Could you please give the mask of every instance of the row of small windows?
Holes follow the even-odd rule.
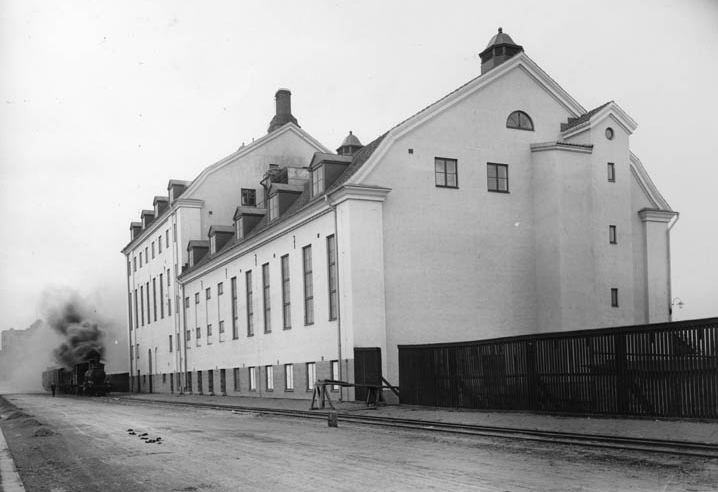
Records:
[[[167,229],[164,234],[158,236],[156,241],[152,241],[150,245],[144,248],[144,258],[143,255],[143,251],[140,251],[138,255],[133,257],[133,271],[137,271],[138,268],[142,268],[143,264],[149,264],[150,259],[154,259],[156,256],[156,251],[160,255],[163,251],[163,241],[166,249],[169,249],[169,229]],[[176,242],[176,223],[173,226],[173,242]],[[138,258],[139,260],[139,266],[138,263]]]
[[[442,158],[437,157],[435,160],[435,183],[436,187],[451,188],[458,188],[458,163],[456,159]],[[487,163],[487,191],[509,193],[509,183],[508,164]]]
[[[261,378],[263,389],[268,392],[273,392],[275,388],[275,366],[268,365],[264,366],[253,366],[245,368],[246,388],[251,392],[258,391],[258,379]],[[298,369],[294,363],[288,363],[277,367],[281,370],[283,387],[285,392],[293,392],[295,388],[295,373]],[[304,390],[313,392],[317,379],[317,370],[315,362],[307,362],[303,364],[304,374]],[[214,393],[215,372],[219,371],[220,390],[224,395],[227,391],[226,384],[226,369],[210,370],[205,371],[207,375],[207,390],[210,394]],[[241,380],[242,368],[236,367],[232,369],[233,392],[240,392],[242,387]],[[199,370],[194,372],[196,377],[196,390],[201,395],[205,389],[203,378],[203,371]],[[330,365],[330,379],[339,380],[339,360],[331,360]],[[172,392],[174,391],[174,380],[175,378],[178,389],[181,385],[180,374],[176,372],[173,380],[171,373],[169,378]],[[191,392],[193,384],[193,372],[186,372],[187,389]],[[166,385],[168,377],[166,373],[162,373],[162,383]],[[337,392],[339,387],[335,385],[330,389]],[[135,353],[139,354],[139,345]],[[129,347],[131,356],[133,347]],[[144,380],[146,385],[146,374]]]
[[[314,324],[314,295],[313,272],[312,245],[302,247],[302,278],[304,325]],[[336,320],[338,313],[337,267],[336,260],[336,243],[334,234],[326,237],[328,277],[328,302],[329,320]],[[280,257],[282,326],[284,330],[292,329],[291,301],[290,255]],[[264,333],[272,333],[271,317],[271,307],[270,263],[264,263],[261,267],[262,324]],[[252,270],[247,270],[244,275],[245,292],[244,301],[246,317],[246,337],[254,336],[255,330],[254,301],[255,290]],[[239,301],[237,283],[237,277],[231,277],[230,282],[231,297],[232,339],[239,339]],[[194,317],[196,346],[199,346],[202,335],[198,318],[198,308],[195,306]],[[211,344],[212,324],[207,323],[206,328],[207,342]],[[219,339],[223,342],[224,320],[219,320]],[[191,330],[186,328],[185,339],[188,349],[192,337]],[[223,282],[217,283],[218,307],[219,312],[219,298],[223,293]],[[205,288],[205,300],[210,300],[212,296],[211,288]],[[200,292],[195,292],[194,303],[197,307],[200,302]],[[185,309],[190,308],[190,297],[185,297]],[[208,316],[208,304],[205,308],[206,319]]]

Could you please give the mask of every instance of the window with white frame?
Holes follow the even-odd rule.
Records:
[[[285,364],[284,368],[285,378],[285,391],[294,391],[294,371],[293,364]]]
[[[265,367],[265,389],[268,391],[273,391],[274,389],[273,365],[268,365],[266,366]]]
[[[307,390],[310,391],[315,388],[316,376],[316,362],[310,362],[306,364],[306,373],[307,377],[306,384]]]
[[[256,367],[250,367],[249,370],[249,390],[252,391],[256,391]]]

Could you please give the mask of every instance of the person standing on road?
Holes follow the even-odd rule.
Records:
[[[53,381],[50,385],[51,390],[53,398],[54,396],[55,398],[55,394],[56,386],[54,382]]]

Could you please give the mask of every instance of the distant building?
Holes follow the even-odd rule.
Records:
[[[317,377],[366,382],[381,374],[392,384],[398,384],[398,345],[473,340],[512,335],[669,321],[670,287],[669,231],[677,216],[653,184],[640,160],[629,149],[629,137],[638,125],[613,100],[588,112],[526,55],[501,29],[481,54],[481,75],[387,131],[364,147],[352,133],[333,154],[299,128],[289,109],[289,91],[277,92],[277,110],[268,135],[204,170],[192,183],[169,181],[169,197],[155,197],[154,210],[142,211],[142,223],[132,223],[132,241],[124,248],[128,266],[128,301],[132,363],[142,391],[177,391],[180,386],[192,391],[307,398]]]

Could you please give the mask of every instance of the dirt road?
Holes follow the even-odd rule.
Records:
[[[339,428],[328,428],[326,422],[214,410],[184,408],[115,401],[110,398],[90,399],[36,395],[11,395],[4,398],[24,411],[0,422],[20,474],[29,492],[108,491],[337,491],[367,490],[408,491],[516,491],[553,490],[576,491],[638,490],[653,491],[669,490],[712,491],[718,482],[718,460],[693,459],[628,452],[605,451],[508,440],[454,436],[353,425],[340,422]],[[160,437],[160,443],[147,443],[138,436],[144,432],[151,439]]]

